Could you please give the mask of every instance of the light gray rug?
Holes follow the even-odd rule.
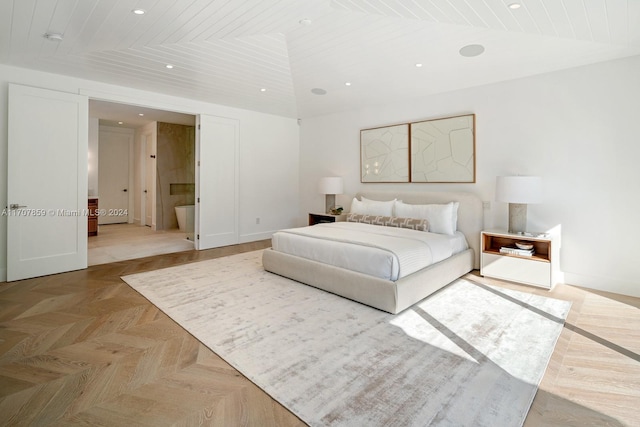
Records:
[[[523,423],[571,306],[568,302],[476,284],[461,279],[398,315],[392,315],[264,271],[261,262],[262,250],[238,255],[123,277],[124,280],[206,345],[308,424],[314,426],[518,426]]]

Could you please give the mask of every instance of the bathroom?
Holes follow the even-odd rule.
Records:
[[[88,184],[89,198],[98,200],[99,208],[105,212],[118,210],[129,214],[115,218],[103,215],[97,218],[97,232],[89,231],[89,247],[88,254],[89,266],[162,253],[180,252],[194,249],[195,155],[195,116],[186,114],[94,100],[90,100],[89,107]]]

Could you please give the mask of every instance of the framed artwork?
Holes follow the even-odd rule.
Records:
[[[361,130],[360,134],[361,170],[361,182],[366,183],[376,182],[381,183],[392,183],[409,182],[409,124],[401,124],[377,128]]]
[[[410,182],[429,183],[475,183],[476,179],[475,166],[475,114],[465,115],[410,123],[410,145],[411,165]]]

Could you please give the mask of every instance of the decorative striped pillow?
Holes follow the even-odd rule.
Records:
[[[350,213],[347,217],[347,221],[352,222],[357,222],[377,225],[411,229],[421,231],[429,231],[429,224],[426,219],[408,218],[371,215]]]

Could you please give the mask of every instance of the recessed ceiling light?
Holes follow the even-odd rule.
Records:
[[[521,6],[521,4],[519,3],[512,3],[508,5],[509,8],[515,10],[515,9],[519,9]]]
[[[119,121],[118,124],[121,125],[124,123],[121,121]]]
[[[416,62],[415,67],[419,68],[423,66],[423,64],[421,63],[417,63]]]
[[[260,91],[262,92],[266,92],[267,89],[265,88],[261,88]]]
[[[312,20],[308,18],[304,18],[299,21],[300,24],[305,25],[310,25],[312,22]]]
[[[138,115],[141,117],[145,116],[144,115],[144,113],[139,113]]]
[[[63,35],[59,33],[47,33],[43,35],[45,36],[44,37],[49,40],[59,42],[63,40]]]
[[[472,44],[462,47],[459,51],[460,55],[466,57],[474,57],[479,55],[483,53],[485,49],[482,45],[476,44]]]
[[[147,12],[143,9],[136,9],[132,10],[133,13],[137,15],[142,15],[146,13]]]
[[[345,86],[351,86],[352,83],[350,82],[345,82]]]
[[[173,65],[169,64],[168,63],[165,67],[168,69],[173,69],[174,67]]]
[[[311,92],[316,95],[324,95],[328,92],[327,91],[321,88],[315,88],[311,89]]]

